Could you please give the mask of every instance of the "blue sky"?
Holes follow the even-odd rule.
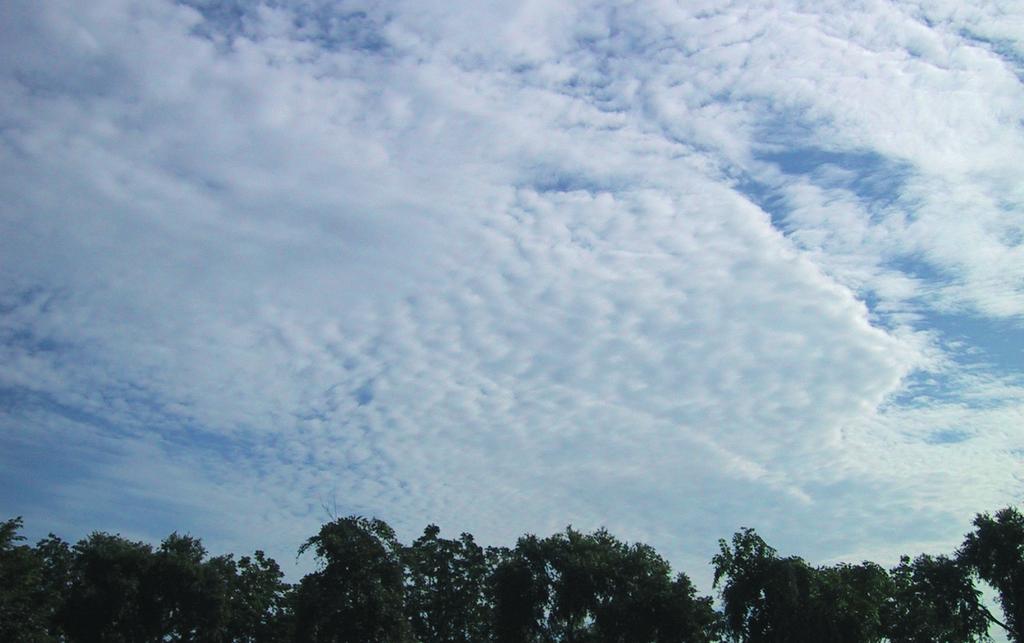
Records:
[[[79,537],[96,528],[154,540],[175,529],[203,536],[212,551],[266,549],[290,567],[296,546],[332,512],[377,515],[411,539],[427,522],[495,544],[572,525],[650,542],[709,591],[708,562],[719,538],[755,525],[777,549],[820,562],[869,558],[891,564],[900,553],[952,551],[977,513],[1021,500],[1024,447],[1024,248],[1023,13],[1012,3],[443,2],[207,1],[4,2],[0,20],[0,511],[25,516],[28,534]]]

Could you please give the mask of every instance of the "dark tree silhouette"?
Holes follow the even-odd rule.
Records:
[[[0,523],[0,641],[24,641],[47,640],[49,620],[44,591],[43,567],[37,553],[30,547],[19,543],[25,540],[18,533],[22,526],[22,519],[18,517]]]
[[[64,636],[59,619],[70,593],[74,554],[68,543],[51,533],[37,543],[35,550],[41,564],[41,580],[39,606],[47,613],[47,630],[48,640],[62,640]]]
[[[782,558],[750,528],[734,534],[731,544],[720,540],[720,553],[714,556],[715,586],[721,585],[726,629],[733,640],[755,643],[788,641],[797,642],[830,641],[837,643],[864,643],[883,640],[882,618],[890,588],[886,571],[873,563],[814,568],[798,557]]]
[[[1006,629],[1012,640],[1024,643],[1024,514],[1015,508],[1009,507],[997,512],[994,517],[988,514],[979,514],[974,521],[975,530],[968,534],[958,553],[959,559],[977,573],[979,577],[994,587],[998,592],[1006,623],[1001,622],[990,614],[989,619]]]
[[[303,578],[298,587],[296,599],[296,636],[299,641],[370,643],[390,643],[412,640],[411,629],[405,616],[401,548],[391,527],[381,520],[350,516],[327,524],[300,547],[300,555],[312,548],[319,563],[319,569]]]
[[[152,585],[147,583],[153,561],[153,550],[149,545],[104,533],[94,533],[74,546],[67,599],[58,614],[57,621],[62,630],[74,641],[100,641],[113,643],[158,640],[162,635],[156,596],[151,593]]]
[[[544,541],[552,574],[553,602],[551,612],[551,627],[566,641],[706,641],[713,635],[715,618],[710,599],[697,599],[690,580],[682,573],[673,579],[670,565],[648,545],[623,543],[603,529],[587,535],[568,527],[564,533],[554,535]]]
[[[964,643],[986,639],[989,622],[980,599],[980,592],[974,587],[968,569],[956,561],[945,556],[921,555],[911,561],[910,557],[902,556],[900,564],[891,570],[891,597],[886,607],[884,618],[886,635],[894,643]]]
[[[231,555],[208,558],[200,539],[176,534],[169,535],[155,551],[150,545],[103,533],[94,533],[72,547],[52,534],[39,542],[33,551],[36,586],[31,595],[34,610],[44,619],[20,616],[0,619],[0,629],[11,623],[21,623],[18,635],[0,636],[0,640],[35,641],[241,641],[279,641],[288,639],[290,619],[285,599],[288,588],[276,563],[258,551],[255,562],[246,556],[237,565]],[[0,564],[0,576],[17,568],[5,563]],[[30,624],[34,628],[31,636],[23,629]],[[15,586],[4,581],[3,587]]]
[[[519,539],[515,549],[495,548],[489,550],[489,555],[496,561],[489,585],[489,594],[494,607],[494,636],[496,641],[512,643],[550,640],[545,619],[551,592],[551,583],[541,541],[531,534]]]
[[[167,537],[153,556],[146,578],[146,592],[153,598],[145,603],[154,611],[153,618],[157,620],[162,637],[178,641],[229,641],[235,639],[231,630],[232,587],[236,574],[236,566],[231,556],[223,556],[207,559],[205,549],[199,539],[175,533]]]
[[[284,641],[292,639],[291,587],[282,581],[284,575],[276,561],[267,557],[263,551],[257,550],[252,557],[244,556],[239,559],[236,568],[237,572],[231,590],[231,626],[232,640],[241,643],[268,643],[274,641]]]
[[[471,534],[463,533],[458,540],[440,539],[440,529],[435,525],[429,525],[424,531],[423,535],[402,551],[406,574],[406,606],[416,639],[425,642],[471,642],[487,640],[490,632],[491,610],[485,595],[485,589],[490,570],[485,550],[476,544]]]
[[[688,578],[682,574],[673,577],[668,563],[648,545],[623,543],[603,529],[590,534],[569,529],[542,540],[532,536],[521,538],[514,550],[506,552],[493,577],[498,640],[589,642],[691,642],[714,640],[717,627],[717,617],[708,598],[698,598]]]
[[[724,621],[728,634],[735,640],[747,640],[754,641],[769,640],[773,632],[784,624],[776,624],[779,598],[769,594],[775,575],[779,572],[777,551],[768,545],[753,529],[746,528],[734,534],[730,545],[723,540],[719,541],[720,552],[713,557],[714,575],[714,587],[722,586],[721,593]]]
[[[892,588],[889,576],[885,569],[873,563],[863,561],[860,565],[842,564],[817,568],[814,575],[812,609],[816,621],[813,631],[819,639],[844,643],[868,642],[882,640],[884,633],[884,613]]]
[[[22,542],[20,517],[0,523],[0,643],[201,642],[370,642],[663,643],[702,643],[726,639],[748,643],[970,643],[986,640],[991,623],[1003,627],[1014,641],[1024,643],[1024,516],[1013,507],[991,514],[979,514],[955,557],[920,555],[888,570],[869,562],[815,567],[796,556],[782,557],[752,529],[741,529],[713,556],[714,584],[720,591],[724,613],[715,612],[710,598],[699,596],[686,574],[673,574],[668,562],[648,545],[624,543],[603,529],[588,534],[569,528],[546,538],[524,535],[513,548],[481,548],[469,534],[446,540],[432,524],[410,546],[402,546],[386,522],[354,516],[329,522],[299,548],[300,555],[312,549],[319,567],[294,587],[285,583],[279,565],[260,551],[237,560],[231,555],[209,557],[199,538],[173,533],[155,547],[98,531],[72,546],[52,534],[31,547]],[[990,583],[999,594],[1007,623],[1002,622],[983,605],[975,579]]]

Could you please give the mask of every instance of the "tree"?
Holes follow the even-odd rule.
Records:
[[[587,642],[702,642],[716,639],[718,617],[712,608],[710,598],[697,598],[695,590],[686,575],[672,576],[670,565],[648,545],[623,543],[603,529],[587,534],[568,527],[565,531],[542,540],[532,536],[521,537],[514,551],[507,552],[494,573],[496,628],[499,640]]]
[[[663,598],[659,611],[659,620],[658,643],[681,643],[719,641],[722,629],[721,615],[714,609],[711,597],[705,596],[697,596],[696,589],[689,578],[683,573],[679,573],[672,582],[667,594]]]
[[[989,622],[980,599],[980,593],[971,581],[970,572],[966,567],[945,556],[921,555],[912,560],[904,555],[899,565],[891,570],[892,592],[883,617],[886,636],[894,643],[964,643],[986,639]]]
[[[613,605],[613,593],[619,586],[615,579],[616,564],[621,556],[623,544],[604,530],[588,535],[568,527],[565,532],[550,536],[541,543],[550,572],[552,605],[550,610],[549,627],[567,641],[591,640],[599,636],[595,630],[603,628],[607,637],[614,636],[619,624],[618,605]]]
[[[104,533],[94,533],[74,546],[67,600],[57,615],[58,626],[74,641],[101,641],[115,643],[161,639],[161,624],[152,597],[146,590],[146,579],[153,562],[153,549],[145,543],[129,541],[121,537]]]
[[[882,615],[889,593],[890,586],[885,570],[871,563],[814,568],[798,557],[782,558],[750,528],[734,534],[731,544],[720,540],[720,553],[712,558],[715,569],[714,586],[719,586],[724,581],[722,592],[726,628],[733,640],[742,640],[750,643],[790,641],[794,642],[831,641],[838,643],[866,643],[882,640]]]
[[[150,618],[158,623],[162,638],[176,641],[227,641],[233,639],[229,630],[231,589],[236,573],[235,563],[230,555],[207,559],[205,549],[198,538],[173,533],[162,541],[145,574],[143,592],[146,597],[144,604],[151,611]]]
[[[973,643],[986,640],[990,623],[1001,625],[1016,642],[1024,643],[1024,516],[1012,507],[992,515],[979,514],[955,557],[937,556],[904,557],[890,572],[870,562],[815,567],[796,556],[782,557],[752,529],[741,529],[713,556],[714,585],[721,593],[724,614],[714,611],[710,597],[699,597],[686,574],[673,575],[670,564],[649,545],[622,542],[603,528],[588,534],[569,527],[549,537],[522,536],[513,548],[481,548],[469,534],[446,540],[432,524],[408,547],[402,546],[386,522],[354,516],[329,522],[300,547],[299,556],[312,549],[318,566],[294,588],[283,582],[281,568],[261,551],[236,561],[232,555],[209,557],[199,538],[173,533],[156,547],[97,531],[72,547],[52,534],[32,548],[22,543],[20,518],[0,522],[0,643],[187,641],[258,643],[288,640],[305,642],[512,641],[519,643],[705,643],[726,637],[746,643]],[[976,577],[997,589],[1007,622],[1000,622],[982,603]]]
[[[365,643],[375,642],[386,643],[411,640],[411,630],[405,616],[403,600],[403,570],[400,555],[400,546],[391,527],[381,520],[350,516],[324,525],[316,536],[311,537],[299,548],[300,555],[312,548],[319,564],[319,569],[303,578],[298,588],[296,598],[296,635],[299,640]]]
[[[725,628],[734,640],[762,641],[767,639],[773,627],[769,617],[769,597],[765,595],[778,558],[776,550],[768,545],[753,529],[746,528],[733,535],[731,546],[724,540],[719,541],[720,552],[713,557],[714,574],[713,587],[722,586],[721,593]]]
[[[834,566],[823,566],[816,569],[812,605],[817,621],[814,632],[822,640],[857,643],[883,640],[884,633],[883,616],[892,592],[892,582],[886,570],[870,561],[857,564],[842,563]]]
[[[493,626],[495,639],[500,642],[519,643],[550,640],[545,618],[551,591],[551,583],[541,542],[535,535],[528,535],[520,538],[515,549],[499,548],[490,548],[487,555],[493,560],[493,569],[488,588],[488,594],[494,607]]]
[[[40,590],[41,594],[40,605],[46,612],[47,629],[51,640],[65,640],[65,635],[59,624],[59,618],[70,593],[74,555],[68,543],[51,533],[36,544],[35,552],[41,565]]]
[[[989,613],[989,619],[1004,628],[1015,642],[1024,642],[1024,514],[1011,506],[997,512],[994,517],[986,513],[977,515],[973,523],[975,527],[974,531],[968,534],[958,553],[958,559],[998,591],[1006,623],[1001,622]]]
[[[31,547],[19,544],[25,538],[18,534],[23,524],[20,516],[0,523],[0,642],[43,641],[48,639],[48,611],[46,607],[47,599],[42,592],[42,563]]]
[[[685,575],[672,576],[670,564],[650,546],[638,543],[630,545],[619,540],[604,529],[586,535],[571,528],[546,540],[553,581],[552,629],[562,633],[564,640],[624,642],[661,641],[705,641],[711,638],[716,618],[709,599],[696,599],[694,588]]]
[[[468,642],[485,640],[489,635],[490,607],[485,598],[485,586],[490,570],[485,552],[468,533],[463,533],[458,540],[439,538],[440,529],[435,525],[429,525],[424,531],[423,535],[402,551],[406,574],[406,607],[417,640],[427,642],[437,641]]]
[[[276,561],[267,557],[263,551],[257,550],[252,557],[244,556],[239,559],[231,596],[231,640],[241,643],[266,643],[291,639],[293,626],[290,602],[291,587],[282,580],[284,575]]]

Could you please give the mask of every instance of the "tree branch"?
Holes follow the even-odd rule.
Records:
[[[1013,634],[1010,628],[1005,624],[994,616],[987,607],[982,606],[982,609],[986,617],[991,621],[1003,628],[1007,633]]]

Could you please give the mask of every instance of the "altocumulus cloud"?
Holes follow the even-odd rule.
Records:
[[[716,538],[753,523],[781,548],[822,560],[950,549],[975,513],[1021,498],[1022,341],[1024,17],[1012,4],[819,3],[389,2],[60,2],[4,2],[0,23],[0,471],[4,513],[25,515],[30,528],[76,536],[96,527],[154,539],[175,528],[205,535],[212,549],[266,547],[284,561],[325,516],[322,506],[386,518],[408,537],[429,520],[495,543],[572,524],[648,540],[701,580]]]

